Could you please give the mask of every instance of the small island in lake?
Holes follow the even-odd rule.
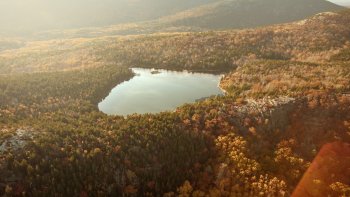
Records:
[[[157,70],[153,70],[152,72],[151,70],[151,74],[154,74],[152,75],[156,74],[160,74],[161,72]]]

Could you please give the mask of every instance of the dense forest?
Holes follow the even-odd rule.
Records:
[[[23,48],[0,51],[0,196],[199,196],[290,196],[318,153],[326,143],[335,142],[350,143],[350,64],[349,60],[350,34],[350,11],[335,13],[319,14],[304,21],[255,29],[196,33],[181,33],[44,41],[27,43]],[[226,73],[220,84],[227,94],[178,107],[175,111],[155,114],[120,116],[109,116],[98,111],[97,104],[116,85],[133,77],[130,67],[159,68],[217,73]],[[311,187],[330,196],[350,196],[349,172],[344,171],[345,176],[333,176],[326,180],[316,176]],[[346,169],[350,161],[346,156],[335,168]]]
[[[349,36],[350,10],[336,13],[322,13],[298,22],[255,29],[222,31],[215,31],[195,33],[163,33],[147,35],[142,35],[90,38],[28,42],[25,47],[14,50],[3,51],[0,55],[0,73],[35,72],[65,70],[93,67],[97,67],[102,65],[119,64],[129,67],[152,67],[179,70],[184,69],[205,72],[227,72],[244,62],[262,59],[277,60],[287,60],[307,62],[347,61],[347,52],[350,46]]]

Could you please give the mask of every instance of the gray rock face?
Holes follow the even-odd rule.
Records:
[[[8,171],[5,171],[1,168],[5,167],[4,162],[3,164],[1,158],[9,152],[13,152],[11,153],[14,154],[18,151],[22,151],[28,143],[28,142],[34,138],[34,133],[32,129],[30,128],[19,128],[14,132],[12,136],[0,142],[0,190],[6,187],[8,183],[13,183],[19,181],[23,179],[23,177]],[[7,130],[3,128],[0,132],[7,132]]]
[[[252,122],[262,122],[263,124],[259,126],[259,129],[267,132],[271,132],[278,129],[283,131],[289,122],[289,115],[296,107],[296,106],[302,102],[302,100],[298,100],[294,98],[288,97],[280,97],[278,98],[265,98],[257,100],[251,99],[247,99],[245,105],[241,106],[235,106],[235,110],[238,114],[238,118],[233,118],[234,124],[238,127],[240,131],[244,132],[248,132],[249,128],[249,125],[247,125],[247,118],[253,118]]]
[[[32,130],[27,128],[25,129],[24,129],[20,128],[22,129],[17,129],[17,130],[14,134],[14,135],[6,139],[2,142],[0,142],[0,154],[4,153],[10,150],[15,151],[24,148],[28,141],[33,139],[34,135]]]

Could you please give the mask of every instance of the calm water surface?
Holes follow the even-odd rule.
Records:
[[[223,94],[223,93],[218,87],[221,75],[190,73],[185,71],[181,72],[168,71],[164,70],[157,70],[161,73],[152,73],[152,69],[133,68],[134,73],[136,73],[136,76],[130,80],[117,85],[103,101],[99,103],[98,108],[103,112],[110,115],[127,115],[135,113],[143,114],[144,113],[154,113],[164,111],[173,110],[177,107],[185,103],[194,102],[198,99],[209,96]]]

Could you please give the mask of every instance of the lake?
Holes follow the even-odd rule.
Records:
[[[149,113],[155,113],[165,111],[175,110],[179,106],[186,103],[194,102],[198,99],[215,95],[219,95],[224,94],[218,86],[221,76],[222,75],[217,75],[197,73],[192,73],[185,71],[180,72],[164,70],[157,70],[138,68],[132,68],[133,72],[137,75],[130,80],[122,83],[113,88],[108,96],[98,104],[99,110],[109,115],[128,115],[136,113],[140,114]]]

